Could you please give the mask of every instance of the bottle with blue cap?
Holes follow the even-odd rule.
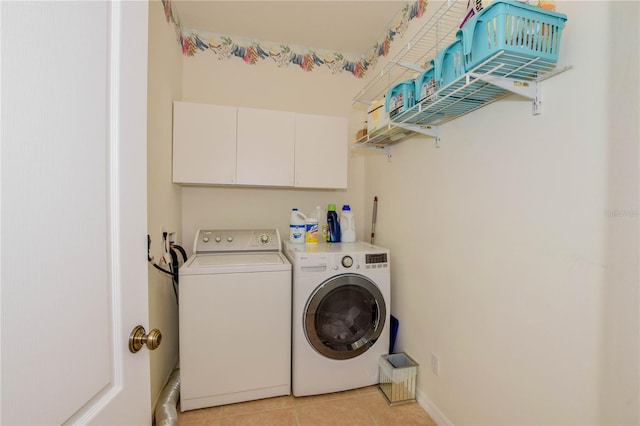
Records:
[[[341,233],[340,226],[335,204],[328,204],[327,221],[328,229],[327,238],[327,242],[335,243],[341,241]]]
[[[293,208],[291,213],[290,220],[290,239],[289,239],[291,243],[305,243],[305,224],[306,216],[296,208]]]
[[[343,207],[340,216],[341,241],[347,243],[356,242],[356,231],[354,214],[351,210],[349,205],[343,205]]]

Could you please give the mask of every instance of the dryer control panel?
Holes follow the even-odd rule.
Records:
[[[284,252],[296,269],[303,273],[311,272],[320,273],[327,271],[334,273],[361,272],[380,269],[389,271],[390,265],[390,259],[389,250],[360,241],[355,243],[321,243],[313,245],[296,244],[284,241]]]
[[[351,253],[339,255],[335,254],[332,256],[331,263],[331,269],[336,271],[341,270],[356,270],[367,269],[388,268],[388,258],[387,253],[383,252],[379,253]]]

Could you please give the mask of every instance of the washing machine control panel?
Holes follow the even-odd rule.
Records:
[[[241,230],[233,229],[201,229],[197,232],[194,244],[194,253],[205,253],[259,251],[279,251],[281,242],[278,231],[274,229]]]

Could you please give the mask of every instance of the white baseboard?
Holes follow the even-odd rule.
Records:
[[[425,410],[436,423],[439,426],[453,426],[453,424],[436,405],[433,401],[431,401],[427,395],[419,389],[417,389],[416,396],[417,401],[421,407]]]

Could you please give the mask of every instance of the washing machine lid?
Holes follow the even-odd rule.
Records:
[[[291,270],[291,266],[288,260],[280,253],[219,253],[217,254],[198,254],[194,256],[184,265],[180,269],[180,274],[185,275],[189,274],[193,275],[223,273],[275,271]]]

